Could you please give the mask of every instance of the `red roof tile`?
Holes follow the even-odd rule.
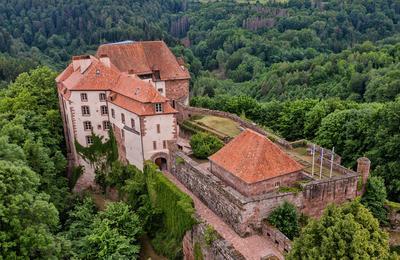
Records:
[[[119,78],[120,74],[118,70],[114,66],[108,67],[106,66],[96,58],[92,56],[88,59],[89,66],[81,72],[81,66],[78,65],[74,71],[73,64],[70,64],[65,71],[60,74],[57,78],[67,89],[72,90],[108,90],[112,88],[117,82]]]
[[[156,114],[154,108],[154,103],[163,103],[163,114],[170,113],[178,113],[171,106],[166,98],[161,95],[153,86],[151,83],[143,81],[135,75],[129,75],[121,72],[112,64],[106,65],[94,56],[81,56],[79,57],[74,57],[72,62],[56,79],[59,89],[66,99],[70,98],[70,93],[75,90],[79,91],[86,90],[111,90],[114,97],[111,102],[123,108],[140,115],[149,115]]]
[[[303,166],[298,163],[283,151],[274,143],[264,136],[251,130],[247,129],[231,141],[216,153],[209,157],[210,160],[245,182],[250,184],[295,172],[302,170]]]
[[[113,64],[122,72],[130,72],[139,75],[149,74],[153,72],[153,70],[159,70],[161,80],[189,79],[190,75],[187,69],[181,66],[176,58],[165,43],[162,41],[142,41],[140,42],[131,42],[111,44],[105,44],[100,46],[97,52],[97,57],[104,55],[108,56]]]

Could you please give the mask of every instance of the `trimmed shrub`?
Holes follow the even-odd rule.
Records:
[[[194,156],[197,158],[201,159],[205,159],[216,152],[224,146],[222,145],[224,145],[222,141],[216,137],[206,133],[199,132],[191,137],[190,142],[191,147],[193,151]]]

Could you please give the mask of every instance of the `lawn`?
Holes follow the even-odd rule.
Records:
[[[200,125],[201,125],[214,130],[230,137],[234,137],[238,135],[241,132],[239,124],[231,120],[231,119],[213,116],[206,116],[192,120]]]

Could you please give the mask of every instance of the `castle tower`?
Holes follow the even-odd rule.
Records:
[[[361,195],[364,194],[366,188],[366,184],[369,176],[371,161],[366,157],[362,157],[358,159],[357,160],[357,172],[362,178],[362,188]]]

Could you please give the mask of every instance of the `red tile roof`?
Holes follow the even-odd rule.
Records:
[[[187,69],[179,64],[179,62],[174,55],[163,41],[142,41],[140,42],[131,42],[111,44],[105,44],[100,46],[97,52],[97,57],[104,55],[108,56],[113,64],[122,72],[130,72],[139,75],[151,74],[155,70],[159,70],[161,80],[189,79],[190,75]]]
[[[58,88],[65,98],[69,99],[71,91],[110,90],[114,98],[110,101],[123,108],[139,115],[150,115],[155,114],[154,103],[163,103],[163,114],[170,113],[177,113],[177,111],[171,107],[167,99],[156,90],[151,83],[143,81],[135,75],[130,75],[122,73],[111,64],[108,66],[95,57],[91,56],[81,57],[74,57],[72,63],[55,79],[58,84]]]
[[[89,59],[86,59],[89,65],[89,66],[81,72],[81,67],[79,64],[75,69],[72,62],[55,80],[60,83],[69,90],[108,90],[115,86],[120,76],[120,72],[116,68],[112,66],[108,67],[106,66],[96,58],[90,55]]]
[[[298,163],[283,151],[274,143],[264,136],[249,129],[247,129],[231,141],[216,153],[208,158],[211,161],[245,182],[250,184],[280,176],[299,171],[303,169],[303,166]]]

